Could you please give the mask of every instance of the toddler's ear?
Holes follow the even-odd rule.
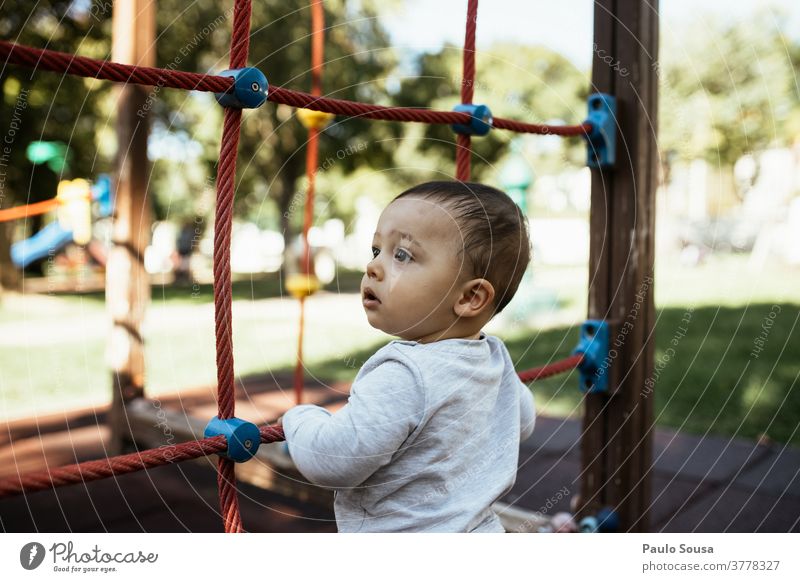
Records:
[[[487,308],[491,308],[492,303],[495,295],[495,291],[491,283],[485,279],[479,278],[468,281],[462,286],[462,290],[453,309],[458,317],[474,317],[484,312]]]

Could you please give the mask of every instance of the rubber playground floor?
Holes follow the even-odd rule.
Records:
[[[688,435],[657,427],[654,438],[650,530],[656,532],[800,532],[800,449],[772,443],[756,443],[745,439]],[[113,478],[0,500],[0,530],[7,532],[221,532],[214,457],[154,469]],[[0,477],[97,458],[105,455],[109,439],[104,410],[88,409],[0,424]],[[521,445],[518,478],[511,492],[502,501],[523,509],[551,514],[569,510],[570,499],[580,491],[580,422],[539,415],[533,436]],[[336,532],[333,512],[329,504],[305,501],[240,482],[240,506],[246,530],[256,532]],[[292,393],[279,387],[290,385],[289,379],[265,376],[246,378],[237,394],[237,414],[245,418],[273,421],[292,403]],[[162,407],[181,409],[201,418],[210,418],[216,411],[211,388],[159,399]],[[342,383],[328,385],[310,380],[306,399],[334,409],[344,404],[349,386]],[[264,465],[264,473],[276,470]]]

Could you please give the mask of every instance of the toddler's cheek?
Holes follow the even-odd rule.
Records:
[[[376,313],[372,311],[367,310],[366,313],[367,321],[370,326],[375,329],[385,332],[387,331],[384,323]]]

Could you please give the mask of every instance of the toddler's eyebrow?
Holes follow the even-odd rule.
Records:
[[[388,233],[390,235],[396,232],[401,236],[401,240],[407,240],[411,245],[415,245],[421,247],[422,245],[415,239],[413,237],[410,233],[403,231],[397,231],[393,230]],[[378,237],[381,235],[377,232],[375,232],[373,237]]]

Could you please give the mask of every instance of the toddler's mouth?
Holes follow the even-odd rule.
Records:
[[[373,291],[369,287],[365,287],[362,293],[362,302],[364,306],[368,308],[375,307],[381,303]]]

